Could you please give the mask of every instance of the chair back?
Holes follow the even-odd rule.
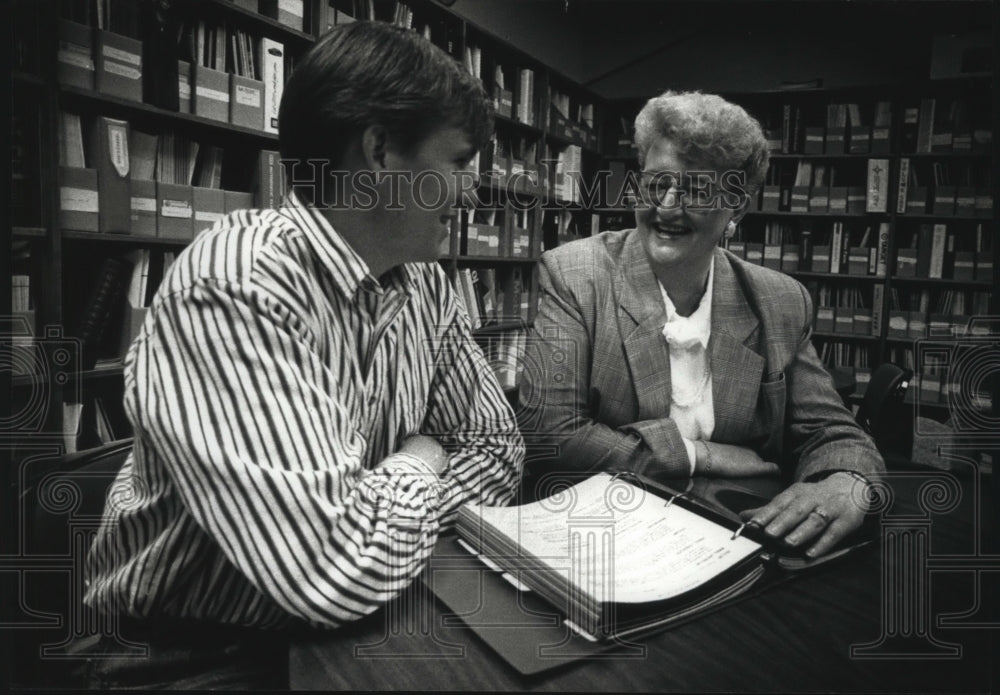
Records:
[[[877,448],[886,461],[904,459],[908,461],[912,455],[913,437],[913,411],[905,402],[905,397],[913,375],[913,371],[891,363],[883,363],[872,374],[856,417],[858,423],[873,439]]]

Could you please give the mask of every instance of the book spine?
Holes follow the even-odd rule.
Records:
[[[868,159],[867,178],[866,212],[887,212],[888,186],[888,160],[880,158]]]
[[[887,270],[887,263],[889,244],[889,238],[890,228],[889,223],[884,222],[879,224],[878,240],[877,244],[875,268],[874,275],[881,277],[885,277]]]
[[[945,247],[947,235],[947,226],[943,224],[935,224],[933,227],[929,265],[928,277],[939,279],[943,277]]]
[[[883,311],[884,289],[884,285],[879,283],[874,285],[873,290],[872,317],[871,334],[877,337],[881,336]]]
[[[278,118],[284,80],[284,45],[266,37],[260,39],[262,72],[264,80],[264,132],[278,133]]]
[[[904,157],[900,159],[898,186],[897,193],[896,210],[897,214],[904,214],[906,211],[910,162],[909,158]]]

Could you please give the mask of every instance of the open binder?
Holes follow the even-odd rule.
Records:
[[[443,538],[436,549],[432,567],[448,566],[449,571],[431,571],[422,579],[454,615],[445,615],[445,625],[464,623],[522,674],[537,673],[584,657],[596,658],[613,648],[638,648],[631,640],[683,623],[737,601],[871,542],[865,535],[814,561],[750,527],[741,528],[738,511],[763,504],[779,489],[776,480],[764,494],[732,481],[703,481],[683,492],[641,477],[614,477],[602,472],[534,503],[511,507],[464,506],[459,513],[456,538]]]

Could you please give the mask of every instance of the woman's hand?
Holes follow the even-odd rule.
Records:
[[[780,470],[777,464],[765,461],[753,450],[744,447],[701,440],[695,441],[696,460],[695,475],[722,477],[743,477],[773,475],[779,474]]]
[[[833,548],[840,540],[860,527],[868,510],[867,496],[856,488],[864,483],[849,474],[838,472],[816,483],[797,482],[779,494],[767,506],[743,511],[740,516],[749,523],[759,526],[767,535],[777,538],[783,538],[788,544],[796,547],[811,543],[805,553],[810,557],[818,557]]]

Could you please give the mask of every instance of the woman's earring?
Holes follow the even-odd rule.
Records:
[[[734,221],[729,221],[725,229],[724,234],[727,239],[732,238],[735,233],[736,229],[736,225]]]

